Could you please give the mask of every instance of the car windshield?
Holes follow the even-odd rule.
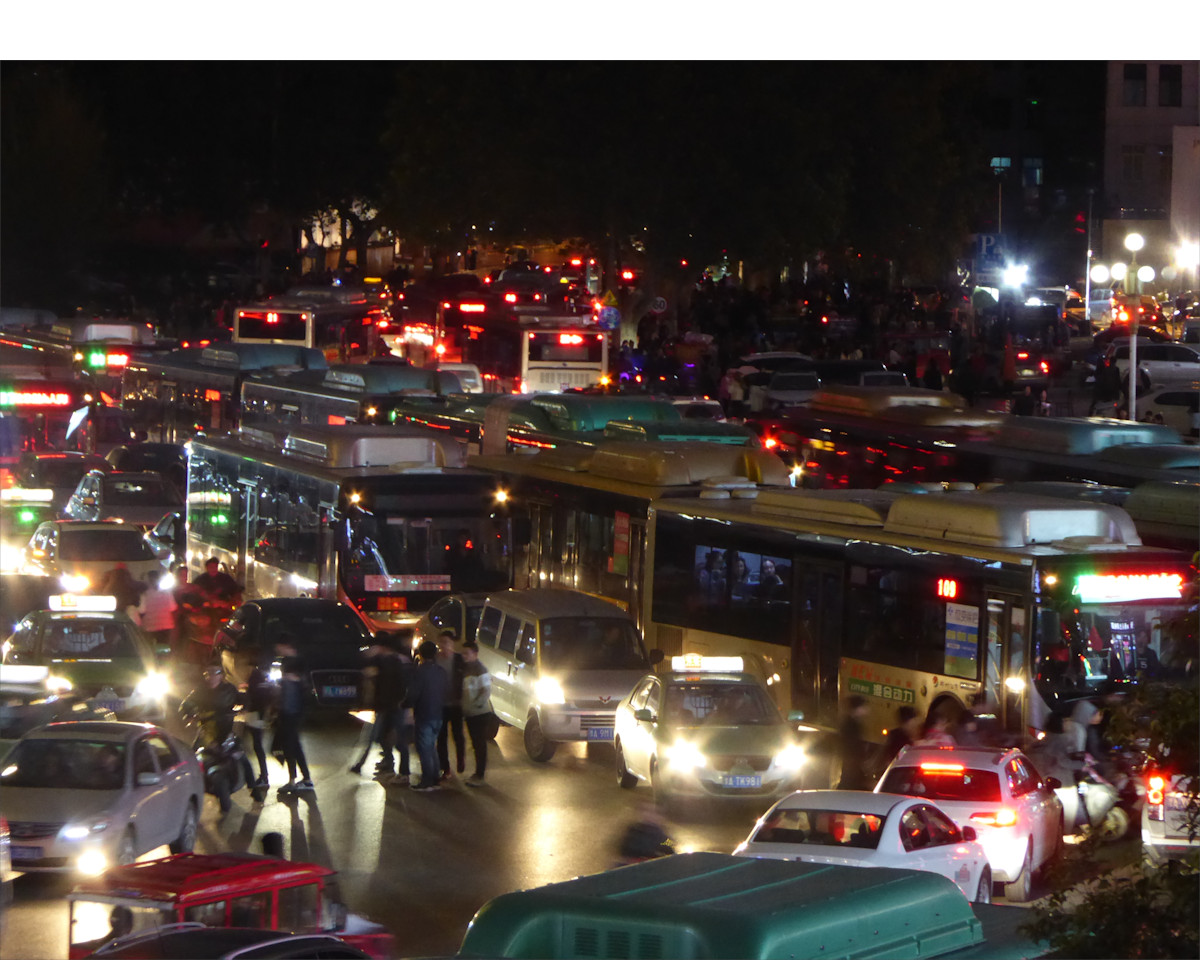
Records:
[[[870,849],[877,848],[886,817],[853,811],[839,810],[779,809],[770,815],[752,838],[752,842],[790,844],[817,846],[846,846]]]
[[[671,684],[666,691],[665,722],[684,726],[699,726],[771,725],[781,723],[782,719],[773,702],[760,687],[752,683],[707,681]]]
[[[1001,802],[999,777],[995,771],[971,769],[952,763],[939,763],[934,766],[899,766],[889,770],[879,788],[880,792],[892,793],[946,801]]]
[[[47,738],[25,738],[17,743],[4,760],[0,775],[0,787],[43,788],[61,790],[119,790],[124,786],[125,764],[125,744],[105,741]]]
[[[71,561],[138,561],[154,559],[154,555],[135,527],[121,528],[115,525],[111,528],[76,530],[66,528],[61,531],[59,554],[60,559]]]
[[[554,618],[541,621],[542,657],[550,669],[583,670],[617,669],[624,670],[648,670],[649,666],[638,631],[633,623],[627,619],[579,616]]]
[[[104,480],[103,502],[106,507],[114,506],[183,505],[182,497],[176,489],[162,480],[154,477],[148,478],[128,479],[117,477],[109,477]]]
[[[49,621],[43,631],[43,650],[46,656],[57,658],[108,659],[139,657],[139,652],[133,634],[124,624],[111,620],[65,618]]]
[[[77,458],[65,458],[61,459],[40,459],[20,472],[17,485],[27,488],[74,488],[90,468],[91,464]]]

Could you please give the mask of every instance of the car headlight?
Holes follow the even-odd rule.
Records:
[[[81,593],[87,590],[90,586],[90,580],[86,575],[80,574],[62,574],[60,577],[60,583],[64,590],[69,593]]]
[[[111,821],[107,818],[97,818],[88,823],[71,825],[64,828],[62,832],[63,839],[76,840],[84,839],[94,834],[102,832],[109,827]]]
[[[282,681],[282,666],[280,661],[274,661],[270,666],[268,673],[268,678],[271,683],[278,684]]]
[[[545,704],[565,704],[565,694],[561,685],[555,678],[544,677],[535,682],[534,692],[538,702]]]
[[[75,863],[80,873],[89,876],[96,876],[104,872],[108,866],[108,858],[103,851],[95,848],[91,848],[82,852]]]
[[[665,750],[664,754],[667,761],[671,766],[680,769],[689,770],[704,767],[707,761],[705,755],[695,744],[680,740]]]
[[[68,692],[73,689],[73,683],[67,678],[55,675],[46,676],[45,685],[48,691],[55,694]]]
[[[169,685],[167,678],[162,674],[155,672],[150,672],[137,683],[136,690],[137,694],[146,699],[156,700],[164,697],[168,691]]]
[[[782,749],[775,757],[775,763],[778,768],[789,771],[797,771],[806,763],[807,757],[803,748],[795,744],[791,744]]]

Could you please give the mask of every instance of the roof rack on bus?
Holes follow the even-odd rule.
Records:
[[[1092,454],[1113,446],[1129,444],[1179,444],[1179,433],[1167,426],[1134,421],[1102,418],[1077,418],[1008,417],[996,434],[995,442],[997,446],[1060,454]]]
[[[836,525],[878,527],[889,533],[993,547],[1021,547],[1069,543],[1075,549],[1099,550],[1141,545],[1141,540],[1128,513],[1108,504],[1034,496],[1018,501],[1004,494],[967,491],[913,494],[898,490],[809,491],[811,490],[761,490],[752,510],[756,513],[811,519]]]
[[[697,441],[652,445],[636,441],[607,441],[590,451],[588,459],[576,458],[576,462],[583,464],[574,468],[599,476],[661,486],[680,486],[708,482],[713,489],[715,480],[736,481],[740,487],[761,485],[782,487],[790,485],[790,474],[786,465],[775,455],[757,448],[743,448]],[[558,450],[534,455],[540,457]]]
[[[296,428],[284,437],[281,449],[284,454],[332,467],[356,467],[418,465],[438,468],[464,466],[465,450],[458,441],[417,429],[405,430],[401,428],[347,424],[331,428],[320,426]]]
[[[710,442],[744,446],[761,446],[761,439],[744,425],[724,422],[687,420],[677,421],[614,420],[606,424],[603,431],[606,438],[623,439],[640,439],[654,441],[684,441],[702,438]]]
[[[327,369],[328,362],[323,352],[319,349],[287,344],[243,343],[224,343],[219,346],[203,347],[199,355],[200,364],[236,370],[264,370],[270,368]]]
[[[443,395],[463,392],[461,382],[453,372],[435,370],[407,365],[337,364],[329,368],[324,378],[324,383],[339,389],[356,392],[388,394],[396,393],[426,395]]]
[[[1011,418],[1003,414],[968,407],[964,398],[954,394],[920,388],[849,386],[830,384],[817,391],[808,405],[808,411],[815,415],[820,414],[897,421],[913,427],[964,427],[994,431]]]

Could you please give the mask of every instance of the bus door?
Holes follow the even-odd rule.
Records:
[[[1025,599],[1019,595],[988,591],[986,620],[987,658],[984,670],[984,685],[987,707],[994,711],[1002,729],[1009,733],[1023,734],[1026,723],[1027,699],[1035,695],[1028,678],[1028,656],[1029,634],[1027,629]]]
[[[244,586],[245,597],[256,597],[260,595],[256,587],[254,574],[257,564],[250,562],[254,554],[254,545],[259,526],[259,491],[258,480],[241,478],[239,482],[238,496],[241,500],[234,515],[238,518],[237,555],[237,572],[236,577]]]
[[[316,596],[327,598],[339,598],[339,586],[336,535],[336,506],[332,503],[320,503],[318,513],[318,584]]]
[[[791,709],[803,710],[807,722],[837,727],[838,719],[839,672],[842,643],[843,571],[833,565],[797,564],[795,572],[794,624],[790,662]]]

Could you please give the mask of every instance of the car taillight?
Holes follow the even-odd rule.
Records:
[[[1045,361],[1041,361],[1039,365],[1041,372],[1048,374],[1049,372],[1049,364]]]
[[[504,298],[505,302],[510,303],[517,303],[517,294],[509,292],[511,293],[505,293]]]
[[[1152,775],[1147,782],[1147,790],[1146,799],[1149,804],[1157,806],[1163,804],[1164,800],[1165,779],[1161,776],[1157,775]]]
[[[978,812],[971,815],[970,819],[978,823],[991,826],[1014,826],[1017,822],[1017,816],[1015,811],[1008,808],[1002,808],[993,812]]]

